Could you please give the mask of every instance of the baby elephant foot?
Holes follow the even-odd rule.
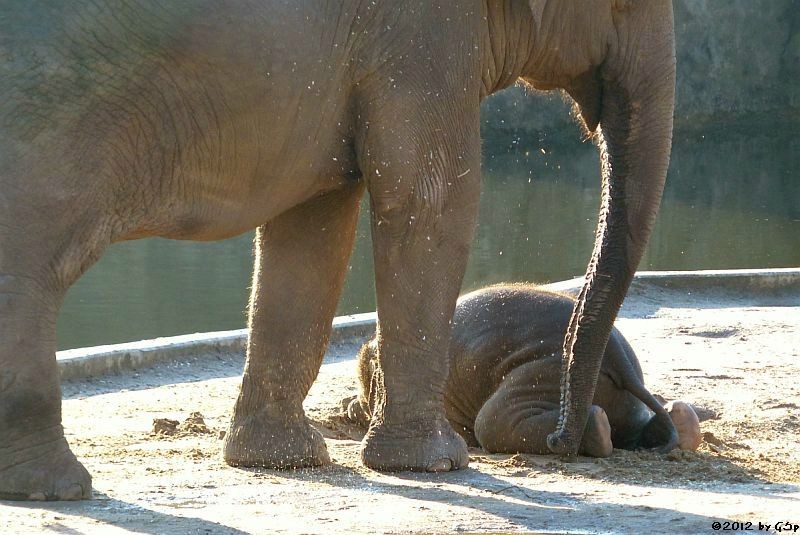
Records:
[[[363,440],[362,461],[369,468],[384,471],[414,471],[441,472],[461,469],[467,467],[469,459],[466,444],[463,438],[454,431],[445,418],[432,421],[406,423],[403,427],[384,424],[372,424]]]
[[[678,447],[683,450],[696,450],[702,441],[699,418],[693,408],[689,404],[682,401],[672,401],[664,406],[670,417],[678,433]]]
[[[224,447],[224,459],[230,466],[287,469],[320,466],[331,463],[322,435],[309,424],[303,414],[275,416],[262,409],[258,413],[239,418],[235,416],[226,435]]]
[[[600,406],[592,405],[589,411],[589,416],[579,450],[580,454],[587,456],[603,458],[610,457],[613,451],[613,446],[611,438],[611,427],[606,413]]]
[[[90,499],[92,495],[91,476],[70,450],[66,441],[63,437],[55,441],[20,449],[13,446],[0,448],[0,499],[9,500],[53,501]]]
[[[359,400],[358,396],[351,396],[343,399],[341,402],[342,409],[345,416],[350,422],[365,428],[369,425],[370,420],[370,416],[364,409],[363,405]]]

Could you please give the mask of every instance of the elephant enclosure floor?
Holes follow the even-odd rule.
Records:
[[[0,533],[323,533],[531,531],[557,533],[709,533],[714,521],[740,521],[775,525],[778,521],[800,524],[800,331],[800,296],[668,290],[636,284],[617,325],[638,352],[650,389],[668,399],[683,399],[703,408],[705,441],[698,452],[676,452],[665,455],[616,451],[611,458],[566,464],[548,456],[490,455],[473,449],[469,469],[449,474],[382,474],[364,468],[359,461],[358,432],[341,423],[338,417],[340,398],[355,393],[353,346],[334,347],[306,403],[308,414],[325,434],[333,465],[319,469],[295,471],[245,470],[227,467],[220,459],[220,431],[225,429],[240,380],[241,362],[235,357],[199,357],[196,362],[174,364],[130,374],[65,384],[64,421],[70,445],[94,476],[94,500],[76,503],[31,504],[0,502]],[[176,435],[152,434],[154,418],[184,420],[194,411],[202,414],[207,426],[179,426]]]

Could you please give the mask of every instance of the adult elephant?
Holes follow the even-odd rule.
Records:
[[[365,188],[370,192],[378,314],[379,399],[362,449],[365,465],[382,470],[447,470],[465,467],[468,459],[465,444],[445,419],[443,400],[449,327],[472,238],[478,205],[480,164],[479,102],[520,79],[539,89],[564,88],[576,101],[587,130],[595,131],[602,156],[603,193],[596,245],[566,338],[561,421],[549,444],[554,453],[576,453],[611,326],[647,241],[660,201],[670,149],[675,71],[670,0],[472,0],[340,1],[298,0],[244,1],[0,0],[0,498],[75,499],[91,496],[91,477],[71,452],[63,435],[53,324],[65,291],[114,242],[152,236],[198,240],[222,239],[258,227],[246,367],[223,453],[231,466],[307,467],[329,462],[323,439],[306,422],[301,404],[320,367],[351,249],[360,198]]]

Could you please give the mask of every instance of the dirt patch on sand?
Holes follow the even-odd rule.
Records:
[[[211,434],[212,432],[206,424],[203,415],[198,412],[193,412],[182,422],[168,418],[154,418],[151,434],[155,436],[181,436],[201,434]]]
[[[240,380],[241,361],[233,357],[205,358],[134,374],[65,385],[64,421],[70,445],[94,476],[95,500],[69,504],[0,504],[0,532],[275,533],[513,531],[576,533],[711,533],[713,521],[738,520],[775,525],[779,521],[800,523],[800,410],[799,307],[760,306],[752,301],[715,300],[711,296],[667,296],[667,299],[630,298],[617,325],[638,352],[649,388],[669,399],[681,399],[702,407],[704,440],[698,452],[655,453],[615,451],[610,459],[584,459],[566,464],[551,456],[491,455],[473,448],[469,469],[449,474],[381,474],[364,468],[359,461],[359,430],[341,418],[340,399],[357,393],[352,348],[339,348],[334,363],[325,365],[306,403],[308,416],[324,433],[334,464],[320,469],[289,472],[233,469],[221,462],[221,431],[225,431]],[[153,419],[178,421],[173,434],[153,433]],[[200,428],[192,413],[203,415]]]

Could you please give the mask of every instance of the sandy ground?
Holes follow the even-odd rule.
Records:
[[[64,385],[64,423],[72,448],[94,476],[94,500],[76,503],[29,504],[0,501],[0,533],[362,533],[402,532],[707,533],[714,531],[712,522],[741,522],[759,532],[759,522],[785,530],[781,521],[800,525],[800,295],[667,291],[637,283],[617,324],[638,352],[650,389],[668,399],[682,398],[703,408],[705,441],[698,452],[675,452],[665,455],[617,451],[606,460],[582,459],[569,465],[549,456],[491,455],[473,449],[469,469],[449,474],[383,474],[366,469],[358,463],[358,432],[341,423],[338,400],[355,392],[353,346],[334,348],[307,402],[308,414],[324,432],[334,464],[321,469],[284,472],[228,468],[220,459],[220,431],[225,429],[240,380],[241,361],[232,355],[212,356],[131,374]],[[176,435],[153,434],[153,419],[169,418],[182,422],[193,412],[202,413],[206,426],[180,426]]]

